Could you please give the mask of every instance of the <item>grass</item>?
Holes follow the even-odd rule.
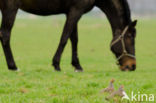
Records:
[[[20,72],[12,72],[7,69],[2,47],[0,47],[0,103],[110,103],[105,100],[106,95],[98,92],[107,86],[109,82],[113,77],[116,80],[115,85],[116,90],[121,85],[125,85],[125,90],[130,97],[132,91],[139,93],[154,94],[156,97],[156,82],[155,78],[156,72],[156,66],[155,62],[156,58],[156,46],[155,48],[156,40],[155,30],[156,24],[156,20],[152,19],[145,19],[147,20],[140,19],[137,28],[136,50],[137,58],[137,70],[134,72],[121,72],[115,64],[115,60],[110,50],[109,44],[112,38],[110,26],[108,22],[105,18],[98,18],[86,17],[82,18],[79,24],[79,55],[81,63],[84,69],[84,73],[75,73],[74,68],[70,65],[71,61],[71,48],[70,41],[66,47],[62,57],[61,64],[62,72],[54,72],[53,68],[51,65],[52,58],[57,48],[60,39],[63,26],[65,18],[59,18],[55,17],[49,18],[50,17],[42,18],[41,17],[36,19],[27,19],[25,18],[17,19],[14,28],[12,32],[12,40],[11,42],[14,55],[17,64],[20,69]]]

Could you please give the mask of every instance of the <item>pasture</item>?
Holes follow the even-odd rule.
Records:
[[[52,17],[39,17],[35,19],[23,18],[18,18],[13,29],[12,34],[11,43],[13,52],[17,65],[20,70],[19,72],[12,72],[7,69],[2,47],[0,47],[0,103],[105,103],[109,102],[105,100],[105,95],[98,92],[108,86],[110,80],[113,78],[116,80],[115,85],[116,90],[120,85],[124,85],[126,93],[130,96],[132,91],[136,93],[141,92],[139,93],[154,94],[156,97],[156,79],[155,81],[156,73],[156,46],[155,48],[156,42],[156,20],[152,19],[140,19],[137,26],[136,52],[137,62],[137,70],[134,72],[121,72],[115,63],[115,59],[110,50],[110,44],[112,37],[110,26],[106,18],[87,17],[83,17],[79,23],[79,53],[80,61],[84,69],[84,73],[75,73],[74,68],[70,65],[71,61],[71,45],[69,40],[62,57],[61,64],[62,72],[55,72],[51,65],[52,59],[57,48],[60,38],[65,18],[56,16]]]

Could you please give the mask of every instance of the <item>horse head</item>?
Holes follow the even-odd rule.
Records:
[[[118,30],[114,33],[116,33],[115,36],[112,41],[111,45],[111,49],[113,53],[114,53],[116,57],[121,70],[124,71],[134,71],[136,69],[136,65],[135,50],[135,43],[136,31],[135,27],[137,23],[137,21],[133,21],[135,22],[132,22],[128,25],[122,30]]]

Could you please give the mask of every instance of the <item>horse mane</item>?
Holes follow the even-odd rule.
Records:
[[[128,24],[127,25],[131,23],[131,17],[130,8],[127,0],[120,0],[121,4],[121,5],[123,8],[123,13],[124,11],[123,15]]]

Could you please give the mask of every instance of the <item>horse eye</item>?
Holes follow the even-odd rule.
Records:
[[[136,30],[132,30],[131,35],[133,36],[131,37],[136,37]]]
[[[134,34],[131,36],[136,37],[136,33],[132,33]]]

